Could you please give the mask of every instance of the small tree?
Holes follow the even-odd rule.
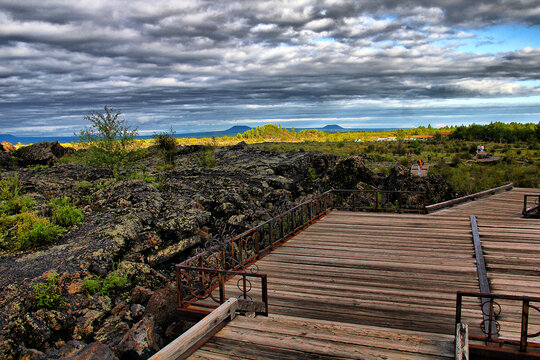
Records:
[[[132,145],[137,134],[137,128],[131,130],[127,123],[127,120],[118,118],[122,112],[117,112],[112,108],[104,105],[104,113],[93,111],[83,118],[91,122],[91,126],[82,130],[77,135],[80,142],[88,146],[88,156],[85,157],[89,165],[98,166],[104,166],[110,168],[114,168],[125,161]]]

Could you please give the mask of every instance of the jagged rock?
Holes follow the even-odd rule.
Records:
[[[94,333],[96,324],[106,315],[103,311],[87,309],[82,316],[77,319],[77,323],[74,330],[73,337],[74,339],[78,340],[86,338],[90,336]]]
[[[0,166],[5,167],[3,168],[8,168],[10,167],[12,163],[12,159],[10,155],[8,153],[4,152],[0,152]]]
[[[11,152],[16,150],[15,146],[8,142],[4,141],[2,142],[0,142],[0,152],[10,153]]]
[[[148,255],[147,259],[148,263],[152,266],[163,263],[172,259],[176,257],[181,253],[187,249],[195,246],[200,244],[201,240],[200,236],[194,236],[189,238],[180,240],[176,243],[156,252],[155,254]]]
[[[114,353],[109,346],[106,345],[99,342],[95,342],[88,345],[73,355],[64,360],[118,360]]]
[[[24,321],[23,325],[25,330],[25,336],[27,344],[32,347],[40,347],[50,338],[52,334],[52,330],[49,328],[44,320],[40,318],[40,316],[34,313],[27,313],[24,317]]]
[[[146,304],[154,292],[151,290],[138,285],[133,289],[131,294],[130,301],[132,303],[142,304]]]
[[[145,310],[145,308],[143,305],[137,304],[132,304],[130,309],[131,317],[131,318],[136,319],[140,317],[144,314]]]
[[[56,141],[52,142],[42,142],[27,146],[25,146],[13,151],[12,155],[17,158],[19,165],[52,165],[57,160],[66,154],[66,149]]]
[[[248,146],[245,141],[242,141],[234,145],[229,147],[230,150],[244,150],[248,149]]]
[[[177,152],[178,155],[185,155],[200,151],[204,150],[206,146],[202,145],[188,145],[186,146],[179,146]]]
[[[145,310],[145,315],[152,315],[155,322],[159,324],[166,323],[167,325],[174,319],[177,314],[177,295],[175,283],[172,282],[166,287],[155,291],[149,300]]]
[[[106,319],[96,332],[94,336],[95,340],[114,347],[121,341],[124,335],[129,329],[129,325],[123,321],[123,316],[119,315],[115,315],[117,316],[112,316]]]
[[[58,349],[58,354],[60,358],[69,358],[73,356],[87,346],[87,344],[81,341],[76,340],[72,340],[68,341]]]
[[[116,348],[121,352],[135,351],[141,357],[146,358],[157,351],[164,346],[163,340],[161,338],[155,331],[155,321],[153,315],[145,315],[144,318],[137,323],[125,334],[120,343]]]
[[[375,183],[375,175],[366,167],[362,158],[357,156],[352,157],[346,158],[338,161],[332,174],[331,175],[329,183],[330,187],[338,189],[356,189],[359,182],[371,185]]]
[[[46,354],[42,352],[35,349],[24,349],[21,351],[22,355],[21,360],[47,360],[48,358]]]
[[[233,226],[238,226],[244,223],[245,218],[246,220],[246,215],[241,214],[239,215],[234,215],[229,218],[227,222],[229,224]]]

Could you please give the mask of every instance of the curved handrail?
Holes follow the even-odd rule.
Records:
[[[484,196],[495,194],[497,192],[506,190],[510,190],[514,187],[513,182],[505,185],[483,191],[473,194],[446,201],[426,206],[426,210],[428,213],[458,204]]]

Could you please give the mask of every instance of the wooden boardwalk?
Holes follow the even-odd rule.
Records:
[[[519,218],[524,193],[540,193],[540,189],[515,189],[506,192],[425,215],[381,214],[334,211],[256,263],[259,272],[268,274],[269,317],[246,318],[238,316],[193,355],[191,359],[318,359],[341,358],[368,359],[435,359],[452,358],[456,291],[479,291],[469,215],[476,215],[493,293],[540,295],[540,231],[539,220]],[[469,323],[471,334],[480,334],[481,313],[479,300],[468,299],[465,303],[463,317]],[[502,334],[514,336],[520,319],[506,313],[501,316]],[[231,281],[226,292],[234,297],[237,282]],[[532,330],[540,325],[540,315],[532,319]],[[501,304],[506,309],[518,311],[516,305]]]

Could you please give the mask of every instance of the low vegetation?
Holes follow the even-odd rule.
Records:
[[[92,295],[97,293],[108,296],[115,290],[123,288],[129,284],[129,277],[125,274],[121,274],[117,269],[107,275],[104,279],[98,276],[87,278],[83,280],[83,285],[90,295]]]
[[[49,243],[67,229],[74,225],[82,223],[84,217],[81,211],[74,206],[67,197],[49,200],[48,206],[51,214],[47,217],[35,210],[35,202],[30,197],[20,194],[21,188],[16,174],[0,181],[0,249],[11,251],[32,249]]]
[[[62,297],[60,289],[58,285],[58,281],[59,275],[56,273],[49,273],[46,283],[39,284],[34,286],[35,300],[38,307],[53,309],[64,305],[65,303]]]

